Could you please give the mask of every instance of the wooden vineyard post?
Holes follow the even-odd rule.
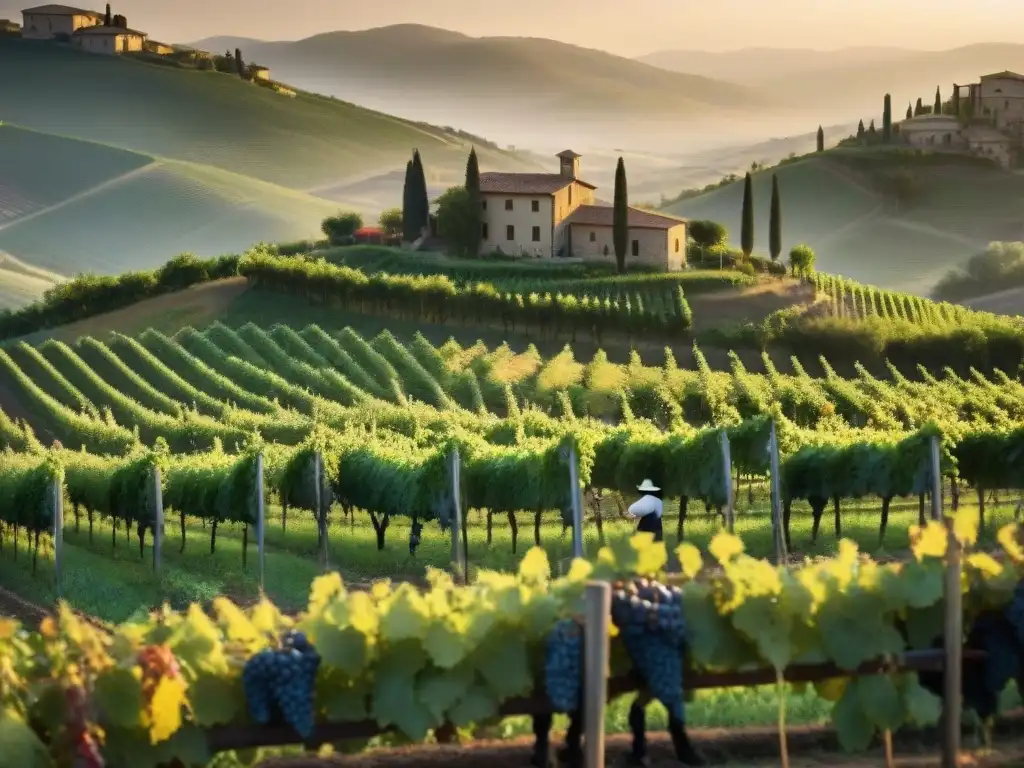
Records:
[[[579,480],[579,471],[578,458],[575,445],[570,444],[569,450],[570,498],[572,509],[573,537],[573,558],[584,558],[582,512],[582,498]]]
[[[319,558],[322,570],[328,571],[328,537],[326,516],[323,505],[322,460],[321,452],[317,451],[314,455],[314,497],[316,508],[316,515],[318,530],[318,537],[320,544]]]
[[[611,601],[611,584],[603,581],[592,581],[587,584],[585,590],[584,665],[583,707],[584,727],[584,765],[588,768],[605,768],[605,743],[604,734],[608,671],[610,659],[609,632]]]
[[[947,529],[947,547],[945,581],[944,654],[944,674],[942,768],[957,768],[960,749],[962,709],[961,703],[963,627],[962,600],[962,560],[960,543],[956,536],[952,516],[944,519]],[[938,437],[933,437],[931,441],[932,491],[932,519],[943,519]]]
[[[54,554],[55,588],[56,597],[60,599],[63,594],[63,502],[63,486],[62,479],[56,479],[52,480],[51,492],[53,496],[53,532]]]
[[[931,486],[931,516],[933,520],[938,521],[942,520],[942,485],[940,459],[940,447],[938,437],[933,436],[930,441],[930,464]]]
[[[775,546],[776,564],[783,564],[788,560],[781,508],[781,490],[780,461],[776,425],[773,418],[771,425],[769,440],[770,468],[771,476],[771,508],[773,533]]]
[[[162,474],[159,466],[154,466],[152,480],[154,484],[153,547],[153,569],[158,582],[161,576],[162,568],[162,551],[164,519],[162,493]]]
[[[734,530],[733,487],[732,476],[731,450],[727,432],[723,429],[720,434],[724,479],[725,505],[724,509],[727,529],[732,534]]]
[[[453,513],[451,520],[451,560],[457,572],[457,580],[461,579],[463,584],[468,583],[468,566],[465,555],[465,550],[460,544],[460,538],[462,534],[462,527],[461,470],[461,459],[459,451],[457,447],[452,450],[451,458],[450,477],[452,485]]]
[[[264,459],[263,454],[259,453],[256,458],[255,474],[256,496],[258,568],[258,582],[260,593],[263,594],[265,583],[265,516],[264,479]]]

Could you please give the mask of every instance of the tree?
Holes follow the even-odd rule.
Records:
[[[413,178],[414,182],[413,191],[413,198],[414,208],[416,212],[417,232],[417,238],[423,230],[429,226],[429,207],[428,193],[425,175],[425,171],[420,154],[416,148],[413,155]]]
[[[872,137],[876,136],[876,131],[875,124],[873,119],[871,119],[870,124],[868,130],[868,134]]]
[[[696,220],[689,222],[688,231],[689,236],[700,248],[705,249],[724,244],[728,237],[727,229],[721,224],[717,222],[709,220]]]
[[[241,78],[246,79],[246,70],[242,54],[239,48],[236,48],[234,56],[235,58],[235,65],[237,73]]]
[[[450,254],[457,256],[477,256],[479,246],[480,232],[479,210],[470,192],[464,187],[451,187],[437,199],[437,220],[439,233],[444,239]]]
[[[104,21],[104,25],[108,27],[113,26],[112,21],[113,21],[111,7],[109,3],[107,3],[106,6]]]
[[[892,135],[892,116],[891,95],[887,93],[884,98],[883,115],[882,138],[885,143],[890,143]]]
[[[772,175],[772,189],[770,211],[769,250],[772,261],[776,262],[781,254],[782,244],[781,221],[781,212],[778,179],[776,174]]]
[[[864,136],[865,132],[865,128],[862,120],[860,120],[858,126],[857,133],[857,137],[861,140]]]
[[[360,215],[353,212],[341,213],[336,216],[328,217],[323,220],[321,226],[322,231],[331,245],[344,245],[348,239],[353,237],[354,233],[362,227],[362,219]]]
[[[412,209],[412,162],[410,159],[407,163],[405,177],[403,187],[402,206],[403,220],[402,228],[403,234],[403,241],[410,242],[414,240],[414,219],[415,215]]]
[[[910,120],[913,116],[912,108],[910,103],[908,101],[908,105],[906,113],[906,119]]]
[[[791,249],[789,253],[789,264],[791,272],[794,277],[807,277],[814,272],[815,253],[811,247],[805,244],[798,244]]]
[[[936,88],[934,105],[933,110],[933,114],[939,115],[942,114],[942,103],[940,91],[940,87],[938,85]]]
[[[480,175],[478,159],[474,148],[472,148],[467,161],[465,187],[472,204],[472,209],[476,222],[474,229],[475,235],[475,241],[470,244],[469,253],[474,256],[479,254],[482,235],[482,197],[480,189]]]
[[[749,258],[753,250],[754,242],[754,219],[752,185],[752,178],[749,172],[745,175],[741,217],[741,248],[745,256]]]
[[[922,100],[919,96],[915,106],[914,112],[914,116],[919,116],[925,113],[925,111]]]
[[[628,239],[628,220],[629,214],[627,181],[623,158],[619,157],[615,173],[613,204],[613,242],[617,266],[620,273],[626,271],[626,255]]]
[[[385,210],[381,213],[378,222],[380,227],[384,232],[387,237],[400,237],[403,232],[403,214],[401,208],[393,208]]]
[[[824,136],[823,129],[820,124],[817,133],[816,152],[824,152]]]

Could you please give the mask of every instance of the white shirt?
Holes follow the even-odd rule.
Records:
[[[651,495],[644,495],[629,507],[628,514],[633,517],[643,517],[651,514],[655,514],[660,518],[663,513],[663,501]]]

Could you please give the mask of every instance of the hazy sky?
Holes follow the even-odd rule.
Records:
[[[664,48],[726,50],[751,46],[829,48],[869,45],[933,49],[948,48],[975,42],[1010,41],[1010,30],[1024,30],[1024,2],[1017,0],[719,0],[440,0],[177,0],[113,0],[113,11],[126,15],[131,26],[148,32],[154,39],[171,42],[187,42],[214,35],[232,35],[270,39],[296,39],[339,29],[358,29],[400,23],[422,23],[472,34],[548,37],[633,57]],[[12,5],[12,0],[0,0],[0,7],[17,11],[29,5]]]

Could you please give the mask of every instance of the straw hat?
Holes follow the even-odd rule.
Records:
[[[656,492],[661,490],[660,487],[654,485],[649,478],[643,481],[642,484],[637,487],[637,490],[641,492],[648,492],[652,491]]]

